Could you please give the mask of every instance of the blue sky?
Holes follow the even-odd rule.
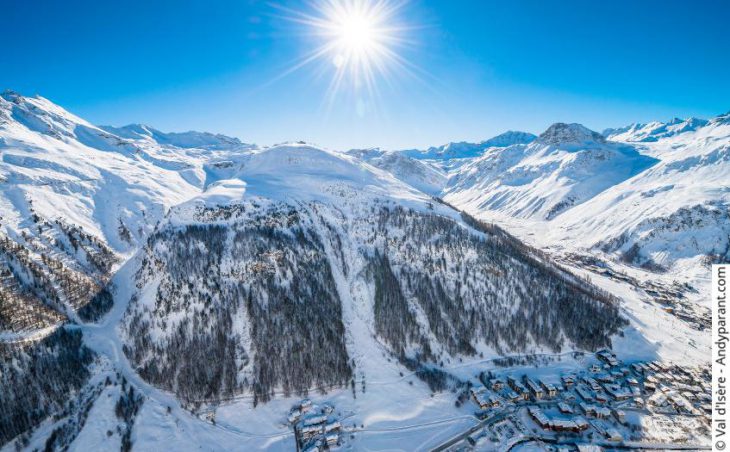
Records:
[[[322,43],[306,26],[292,22],[282,8],[311,12],[311,3],[282,0],[274,2],[247,0],[193,1],[27,1],[1,0],[4,41],[0,71],[0,87],[44,96],[94,123],[119,125],[140,121],[166,131],[203,130],[234,135],[248,142],[268,144],[289,140],[305,140],[338,149],[377,146],[388,148],[423,147],[453,141],[485,139],[509,129],[538,133],[555,121],[580,122],[596,130],[638,121],[691,116],[707,117],[730,110],[730,34],[726,30],[730,15],[730,2],[719,0],[693,1],[562,1],[414,0],[403,5],[390,22],[406,28],[399,34],[407,43],[394,49],[417,69],[408,73],[392,69],[387,77],[376,77],[377,99],[359,89],[339,94],[329,103],[324,99],[336,68],[328,61],[319,61],[282,76],[293,64]]]

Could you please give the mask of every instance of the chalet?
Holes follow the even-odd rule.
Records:
[[[595,379],[589,377],[585,379],[593,391],[598,391],[602,388],[601,387]]]
[[[493,391],[498,391],[504,388],[504,383],[501,379],[495,378],[489,380],[489,385]]]
[[[304,426],[299,429],[299,433],[304,440],[307,440],[322,433],[323,429],[321,425],[307,425],[309,426]]]
[[[330,433],[325,436],[325,442],[329,445],[334,445],[338,444],[339,440],[339,434],[337,433]]]
[[[671,396],[670,395],[669,400],[671,404],[678,412],[683,413],[692,413],[692,408],[690,403],[678,394],[675,394]]]
[[[595,399],[587,389],[581,386],[576,386],[576,391],[583,400],[587,402],[593,402]]]
[[[575,378],[569,375],[565,375],[561,377],[561,379],[565,388],[568,389],[571,387],[575,384]]]
[[[519,394],[514,391],[510,389],[506,392],[505,397],[513,403],[518,401],[522,398]]]
[[[551,427],[551,421],[544,413],[540,408],[530,406],[528,409],[529,414],[538,425],[544,429],[547,429]]]
[[[327,416],[323,415],[318,415],[314,414],[316,415],[310,415],[304,418],[303,421],[303,425],[306,426],[320,425],[326,422],[327,420]]]
[[[596,355],[598,359],[613,367],[619,365],[619,362],[611,352],[607,350],[602,350],[598,352],[597,351]]]
[[[598,392],[596,392],[596,396],[595,397],[596,401],[600,402],[601,403],[607,403],[609,400],[608,396],[604,393],[600,391]]]
[[[691,392],[692,386],[689,385],[684,383],[677,383],[676,385],[675,383],[675,388],[680,391],[685,392]]]
[[[602,383],[612,383],[614,382],[614,378],[612,375],[606,374],[600,374],[596,376],[596,380]]]
[[[712,401],[712,397],[710,393],[708,392],[702,392],[704,393],[699,393],[697,396],[698,399],[705,402],[710,402]]]
[[[579,416],[573,418],[573,421],[576,425],[579,431],[583,431],[588,429],[589,427],[589,423],[583,418]]]
[[[573,422],[569,420],[559,419],[553,419],[550,426],[552,430],[559,431],[577,431],[577,428]]]
[[[545,381],[540,381],[540,383],[545,392],[545,394],[549,397],[555,397],[557,394],[557,389],[553,384],[544,382]]]
[[[526,377],[525,382],[530,391],[530,392],[535,399],[539,399],[543,398],[544,394],[543,390],[541,388],[536,382],[531,379]]]
[[[292,424],[296,423],[300,418],[302,413],[300,409],[293,409],[289,414],[288,419],[288,423]]]
[[[611,415],[611,411],[608,408],[585,404],[586,403],[581,403],[581,408],[586,415],[592,417],[603,419],[607,418]]]
[[[508,376],[508,384],[512,390],[514,390],[518,395],[526,401],[529,397],[529,392],[518,380],[511,376]]]
[[[571,406],[563,402],[558,402],[558,407],[561,413],[566,414],[572,414],[573,410]]]
[[[587,403],[581,403],[580,405],[581,409],[585,415],[593,417],[595,417],[595,406],[586,404]]]
[[[690,389],[689,390],[694,393],[699,394],[703,392],[703,388],[701,386],[697,385],[690,385]]]
[[[631,398],[633,394],[625,388],[618,385],[612,384],[614,385],[606,385],[606,390],[614,399],[619,400],[626,400]]]
[[[477,387],[471,389],[472,396],[475,402],[481,409],[485,409],[491,407],[491,401],[487,392],[486,388],[482,387]]]
[[[340,422],[338,421],[333,421],[328,423],[324,426],[324,430],[326,434],[331,432],[340,430],[342,426]]]

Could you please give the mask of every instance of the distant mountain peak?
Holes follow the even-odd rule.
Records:
[[[163,132],[148,125],[136,123],[120,127],[106,126],[100,126],[100,128],[108,132],[127,139],[138,140],[151,140],[156,142],[161,145],[168,145],[183,148],[197,148],[213,150],[220,149],[226,149],[247,146],[237,138],[224,135],[205,132],[190,131],[186,132]]]
[[[486,147],[505,147],[517,144],[527,144],[535,140],[537,136],[531,133],[519,131],[512,131],[510,130],[480,143]]]
[[[692,117],[684,119],[676,117],[667,122],[654,121],[647,123],[634,123],[628,126],[617,128],[611,128],[604,130],[603,135],[613,141],[638,142],[653,142],[687,132],[692,132],[708,124],[708,120]]]
[[[541,143],[553,145],[568,144],[599,143],[604,143],[606,140],[604,136],[596,132],[591,130],[580,124],[574,123],[555,123],[539,136],[538,139]]]
[[[421,159],[444,160],[473,158],[481,156],[485,150],[491,147],[506,147],[518,144],[527,144],[535,140],[536,136],[528,132],[516,131],[508,131],[489,139],[476,143],[462,141],[460,142],[450,142],[441,146],[431,147],[425,150],[416,149],[397,151],[412,158]]]
[[[709,124],[715,125],[730,124],[730,111],[727,112],[719,115],[711,119],[708,123]]]
[[[0,97],[1,97],[7,100],[13,100],[21,96],[20,94],[10,89],[4,89],[1,94],[0,92]]]

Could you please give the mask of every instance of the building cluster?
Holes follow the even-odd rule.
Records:
[[[341,436],[342,426],[340,422],[334,414],[334,406],[327,404],[320,406],[315,404],[309,399],[305,399],[290,410],[288,417],[289,424],[293,427],[298,450],[305,452],[317,452],[329,449],[333,447],[341,444]]]
[[[559,432],[579,432],[589,429],[589,424],[585,419],[579,416],[570,419],[556,418],[552,418],[544,413],[539,407],[531,406],[528,411],[533,420],[541,427],[547,430],[551,430]]]
[[[601,350],[595,354],[595,358],[585,370],[563,374],[558,382],[529,375],[507,375],[502,377],[489,372],[480,374],[480,384],[470,389],[472,398],[480,410],[476,414],[484,419],[499,413],[525,412],[527,417],[546,432],[571,432],[577,434],[590,430],[597,432],[607,440],[614,442],[623,440],[621,430],[629,426],[625,410],[647,410],[659,413],[697,415],[711,413],[710,368],[688,368],[661,362],[637,362],[629,365],[622,362],[610,350]]]

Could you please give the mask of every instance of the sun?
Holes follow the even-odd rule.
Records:
[[[330,12],[331,16],[329,20],[330,26],[329,46],[333,54],[333,61],[338,68],[344,65],[364,63],[369,64],[373,63],[375,58],[381,58],[384,51],[385,42],[387,38],[386,31],[380,28],[382,18],[375,16],[372,11],[357,9],[354,3],[348,6],[339,8]]]
[[[357,12],[353,12],[340,19],[337,28],[337,32],[340,46],[348,53],[365,53],[375,48],[377,44],[377,30],[374,22],[372,19]]]
[[[319,19],[311,23],[314,34],[319,35],[324,42],[319,50],[323,51],[340,71],[348,71],[352,77],[364,76],[382,66],[394,56],[395,36],[395,28],[391,22],[393,11],[388,2],[368,0],[330,0],[319,4],[317,8]]]
[[[311,51],[293,65],[286,73],[317,62],[323,63],[320,69],[332,71],[332,80],[327,98],[330,102],[342,91],[357,92],[356,96],[362,99],[364,91],[374,97],[377,93],[377,85],[380,80],[391,82],[393,78],[408,72],[409,65],[399,53],[405,42],[406,27],[398,24],[397,17],[400,10],[405,4],[405,0],[319,0],[310,4],[310,8],[305,12],[288,10],[289,15],[288,19],[305,26],[305,35],[313,39],[315,45]]]

